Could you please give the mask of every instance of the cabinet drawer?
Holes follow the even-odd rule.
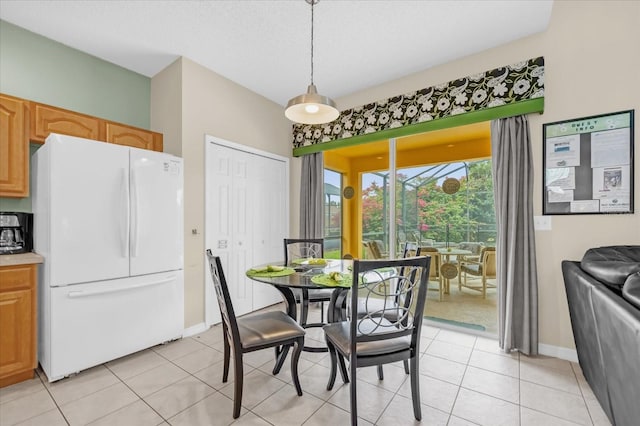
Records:
[[[162,134],[143,130],[112,122],[106,122],[106,141],[111,143],[162,152]]]
[[[31,103],[31,118],[30,141],[44,143],[47,136],[51,133],[57,133],[96,140],[101,140],[100,127],[100,119],[73,112],[36,103]]]
[[[32,264],[26,265],[16,265],[0,267],[0,292],[22,289],[32,289],[36,281],[36,265]]]

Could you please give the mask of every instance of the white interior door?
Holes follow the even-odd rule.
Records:
[[[206,201],[205,236],[205,246],[221,258],[235,311],[239,315],[282,301],[278,291],[267,285],[256,283],[245,277],[246,270],[259,263],[281,260],[283,239],[288,233],[288,160],[215,138],[207,137],[205,152],[206,157],[205,184]],[[206,261],[205,275],[206,325],[218,323],[221,319],[210,275],[209,266]]]
[[[285,193],[287,187],[286,176],[286,164],[281,160],[255,155],[252,171],[255,191],[254,204],[259,207],[252,210],[252,221],[254,225],[253,246],[253,263],[258,264],[282,262],[284,258],[283,240],[288,234],[286,218],[288,213],[285,209],[288,205],[287,201],[288,193]],[[282,298],[279,291],[271,286],[253,282],[253,309],[256,310],[280,302]]]
[[[252,299],[250,283],[248,289],[243,267],[250,263],[248,250],[251,246],[247,241],[251,224],[247,219],[248,197],[249,186],[248,181],[249,159],[242,152],[220,145],[212,144],[207,151],[206,192],[206,248],[211,249],[214,254],[221,257],[222,264],[235,312],[238,316],[252,311]],[[212,283],[207,265],[206,278],[208,287],[211,292]],[[220,322],[219,312],[215,309],[216,316],[210,319],[215,322]],[[215,297],[210,299],[216,304]]]

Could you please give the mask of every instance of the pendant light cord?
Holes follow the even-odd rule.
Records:
[[[311,83],[313,86],[314,82],[314,42],[313,44],[314,38],[314,4],[315,4],[317,0],[311,0]]]

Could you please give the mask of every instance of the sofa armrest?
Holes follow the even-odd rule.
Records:
[[[571,322],[579,363],[585,377],[603,409],[611,421],[612,413],[604,367],[601,345],[597,330],[592,298],[594,288],[604,286],[581,269],[579,262],[569,261],[562,261],[562,269]]]
[[[640,311],[615,293],[604,287],[599,287],[593,289],[593,303],[597,327],[597,332],[600,337],[605,374],[612,412],[612,424],[623,426],[637,425],[640,418],[640,402],[637,398],[640,394]]]
[[[623,298],[640,310],[640,272],[638,272],[629,276],[626,281],[623,287],[622,292]]]

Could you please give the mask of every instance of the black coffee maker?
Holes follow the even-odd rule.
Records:
[[[32,251],[33,247],[33,214],[21,212],[0,212],[0,255],[7,254],[27,253]]]

